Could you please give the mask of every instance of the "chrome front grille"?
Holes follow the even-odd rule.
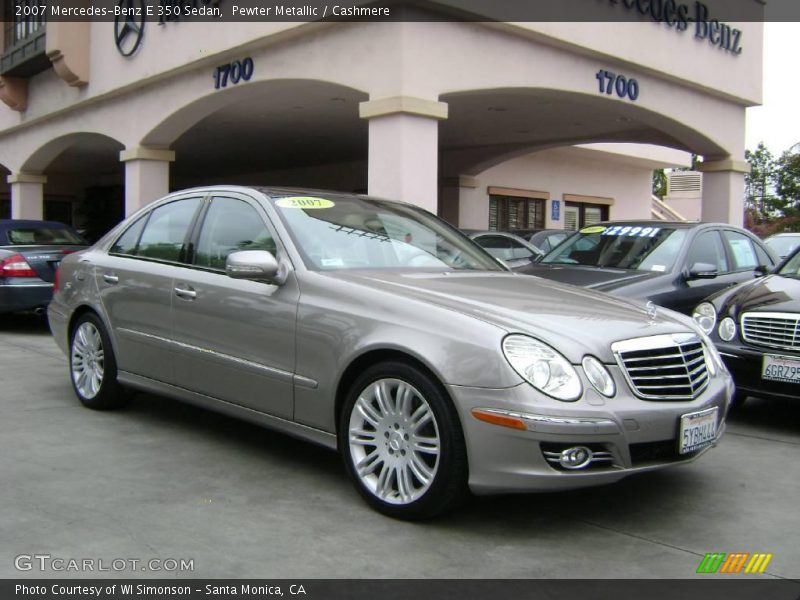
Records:
[[[696,398],[707,386],[709,377],[703,343],[695,333],[660,335],[623,341],[612,344],[612,349],[627,381],[636,395],[646,400],[680,400]]]
[[[745,313],[742,318],[742,334],[745,341],[759,345],[784,349],[800,350],[800,315],[792,313]]]

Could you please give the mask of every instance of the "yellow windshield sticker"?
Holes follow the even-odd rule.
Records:
[[[282,208],[311,209],[326,209],[335,206],[334,202],[326,199],[315,197],[289,197],[287,198],[282,198],[276,201],[276,205]]]
[[[589,226],[591,227],[586,227],[580,230],[580,233],[585,234],[601,233],[605,231],[607,227],[601,226]]]

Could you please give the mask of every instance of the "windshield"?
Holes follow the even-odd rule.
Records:
[[[800,242],[800,235],[796,236],[788,236],[774,237],[770,238],[765,241],[766,245],[774,251],[781,257],[785,257],[792,253],[795,248]]]
[[[467,238],[433,215],[409,205],[352,196],[332,195],[328,197],[287,197],[273,200],[275,207],[308,267],[317,270],[409,268],[415,269],[480,270],[501,271],[505,270],[500,264]]]
[[[546,264],[580,265],[646,271],[665,272],[671,270],[687,234],[687,230],[654,226],[634,225],[598,225],[585,228],[562,243],[543,258],[540,262]]]
[[[785,276],[796,277],[800,276],[800,251],[793,255],[780,270],[778,274]]]
[[[7,230],[8,243],[11,245],[86,245],[86,241],[81,238],[78,234],[67,228],[51,227],[21,227]]]

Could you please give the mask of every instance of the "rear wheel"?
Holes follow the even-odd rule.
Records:
[[[70,338],[70,371],[73,388],[81,403],[92,409],[110,409],[119,407],[127,403],[128,397],[124,390],[117,381],[116,361],[110,341],[102,321],[94,313],[86,313],[79,318],[72,331]]]
[[[352,385],[342,411],[339,427],[339,445],[348,473],[361,494],[370,505],[388,516],[411,520],[429,518],[450,510],[466,496],[468,467],[463,434],[457,414],[441,387],[427,374],[408,364],[388,361],[369,368]]]

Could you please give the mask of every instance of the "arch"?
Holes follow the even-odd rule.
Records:
[[[213,91],[179,108],[164,118],[141,137],[140,145],[157,148],[169,148],[178,138],[204,119],[238,103],[256,98],[269,98],[271,103],[266,106],[263,114],[265,118],[276,112],[277,108],[289,108],[313,101],[321,106],[326,102],[334,102],[354,106],[356,115],[359,102],[367,100],[369,96],[366,92],[332,82],[318,79],[298,79],[280,78],[232,85],[226,89]]]
[[[440,124],[440,145],[447,155],[443,166],[450,173],[474,175],[500,163],[531,152],[562,146],[602,142],[623,142],[661,145],[706,156],[726,156],[729,152],[706,132],[629,101],[616,99],[609,96],[548,88],[515,87],[456,91],[441,95],[440,100],[448,103],[450,118]]]
[[[117,161],[119,150],[124,149],[124,144],[109,135],[97,132],[80,131],[66,134],[49,140],[30,154],[22,163],[21,171],[32,173],[43,173],[57,159],[70,149],[82,148],[94,153],[103,153],[113,152]]]

